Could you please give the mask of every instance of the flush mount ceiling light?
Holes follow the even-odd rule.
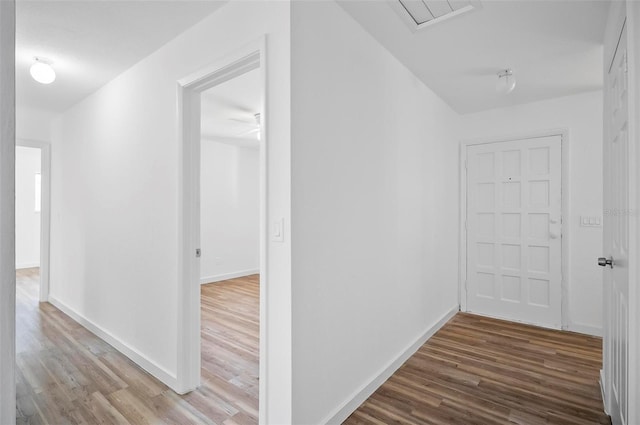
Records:
[[[498,80],[496,87],[497,92],[503,94],[508,94],[512,92],[515,88],[516,84],[516,80],[511,69],[506,69],[501,71],[497,74]]]
[[[56,75],[55,71],[51,65],[51,61],[47,59],[39,57],[35,57],[34,62],[30,69],[30,73],[34,80],[42,84],[49,84],[56,80]]]

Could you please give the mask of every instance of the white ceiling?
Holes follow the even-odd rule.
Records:
[[[259,144],[256,130],[260,128],[255,119],[255,114],[260,113],[262,100],[262,87],[260,70],[256,69],[203,92],[201,99],[201,134],[204,141],[211,140],[243,147],[258,148]]]
[[[59,112],[64,111],[217,9],[224,2],[215,0],[199,1],[177,0],[154,1],[109,1],[101,0],[63,1],[42,1],[18,0],[17,6],[16,73],[17,105]],[[38,84],[29,76],[29,69],[35,55],[51,59],[57,74],[57,80],[49,85]]]
[[[341,0],[340,5],[419,78],[461,114],[600,89],[602,77],[602,43],[608,3],[594,0],[485,0],[481,10],[442,22],[414,33],[384,0]],[[151,1],[140,0],[120,1],[109,0],[47,1],[18,0],[17,11],[16,69],[17,105],[59,112],[64,111],[173,38],[217,9],[224,1],[213,0],[201,1],[179,0]],[[28,71],[35,55],[53,60],[58,76],[54,84],[42,85],[31,79]],[[517,89],[507,97],[495,92],[496,72],[508,67],[513,69],[517,79]]]
[[[609,2],[592,0],[516,0],[482,1],[482,9],[434,25],[413,33],[386,1],[373,1],[343,0],[338,3],[399,60],[429,87],[459,113],[468,113],[601,89],[602,83],[602,45]],[[506,68],[512,68],[517,80],[516,90],[508,95],[500,95],[496,92],[497,72]]]

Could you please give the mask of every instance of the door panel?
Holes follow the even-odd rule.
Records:
[[[467,150],[467,309],[471,312],[556,328],[561,325],[561,136],[545,137],[469,146]]]
[[[626,25],[624,26],[618,44],[605,84],[605,129],[604,152],[604,255],[613,259],[613,267],[606,267],[604,274],[605,312],[604,370],[609,411],[613,424],[627,424],[628,410],[628,308],[629,286],[628,261],[629,237],[629,169],[627,62]]]

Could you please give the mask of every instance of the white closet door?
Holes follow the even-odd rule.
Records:
[[[467,152],[467,309],[471,312],[554,328],[561,328],[561,136],[545,137],[469,146]]]
[[[604,253],[606,257],[599,259],[600,264],[605,266],[604,279],[605,308],[604,317],[605,323],[604,346],[604,369],[607,401],[613,425],[635,425],[628,422],[629,406],[629,357],[629,262],[635,259],[630,257],[629,196],[630,191],[629,168],[630,151],[628,133],[629,114],[628,103],[627,36],[625,25],[621,33],[610,71],[606,77],[605,94],[604,184]]]

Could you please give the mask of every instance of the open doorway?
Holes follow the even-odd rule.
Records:
[[[37,309],[40,296],[40,286],[41,217],[41,154],[40,149],[31,147],[17,146],[15,155],[16,159],[15,178],[15,224],[16,246],[16,291],[17,313],[19,314],[26,309]]]
[[[205,284],[259,274],[259,189],[260,117],[261,91],[260,72],[256,69],[203,92],[201,99],[201,209],[200,230],[202,251],[200,262],[201,283]]]
[[[201,246],[200,269],[201,297],[201,343],[202,385],[206,387],[209,382],[223,381],[233,386],[245,400],[239,403],[235,400],[226,400],[242,413],[243,423],[257,423],[259,388],[259,310],[260,229],[260,119],[262,90],[259,69],[255,69],[202,92],[201,96],[200,205],[200,236]]]
[[[218,63],[178,82],[179,112],[183,150],[181,200],[182,207],[181,260],[182,284],[179,288],[179,308],[181,348],[178,353],[178,369],[177,380],[179,392],[186,393],[201,386],[205,391],[210,386],[226,388],[225,392],[232,396],[224,401],[231,406],[243,423],[258,423],[265,412],[257,406],[266,386],[264,372],[264,332],[266,273],[265,267],[266,187],[265,81],[263,41],[239,50]]]
[[[49,145],[41,142],[18,140],[16,148],[16,208],[16,223],[15,227],[16,237],[16,276],[18,301],[35,306],[40,302],[48,301],[49,283],[49,193]]]

